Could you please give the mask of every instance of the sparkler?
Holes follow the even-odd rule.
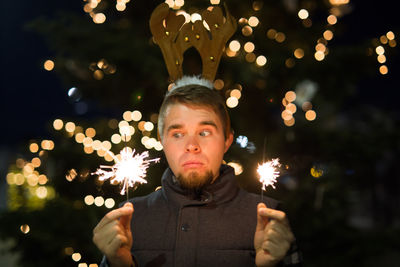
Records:
[[[280,174],[278,170],[277,170],[281,165],[279,162],[279,158],[278,158],[265,162],[257,167],[257,171],[260,177],[259,180],[262,184],[261,197],[262,199],[263,193],[263,192],[269,185],[273,187],[275,190],[275,184]]]
[[[133,187],[137,183],[147,183],[147,180],[145,178],[147,170],[151,162],[159,162],[159,158],[153,159],[145,160],[145,158],[149,157],[149,151],[144,151],[143,153],[135,155],[135,151],[128,147],[124,147],[120,153],[120,158],[119,158],[108,151],[113,158],[115,162],[114,166],[101,165],[97,171],[91,174],[99,175],[99,180],[103,181],[109,178],[111,183],[117,182],[118,183],[123,183],[121,191],[121,195],[124,195],[126,191],[128,199],[128,191],[129,187]]]

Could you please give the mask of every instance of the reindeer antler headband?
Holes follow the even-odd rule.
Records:
[[[183,76],[182,64],[184,52],[189,48],[193,46],[199,53],[202,60],[202,77],[208,80],[213,81],[215,77],[225,44],[234,33],[237,25],[235,20],[230,14],[225,5],[226,17],[223,16],[222,11],[219,7],[213,7],[212,11],[204,10],[201,15],[203,19],[209,26],[209,31],[204,27],[203,22],[199,20],[194,22],[185,23],[185,19],[183,15],[178,15],[169,8],[168,4],[162,3],[156,7],[151,16],[150,21],[150,28],[155,41],[159,46],[162,52],[171,81],[175,81]]]

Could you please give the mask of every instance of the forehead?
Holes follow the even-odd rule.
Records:
[[[217,124],[221,125],[221,120],[212,108],[207,106],[188,105],[177,103],[168,106],[165,113],[165,125],[178,122],[182,124],[198,122],[206,120],[213,121]]]

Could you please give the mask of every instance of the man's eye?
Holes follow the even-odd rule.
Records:
[[[178,132],[174,133],[171,135],[175,138],[179,138],[183,136],[183,134]]]
[[[208,136],[212,133],[208,130],[204,130],[200,132],[200,136],[204,136],[202,137],[207,136]]]

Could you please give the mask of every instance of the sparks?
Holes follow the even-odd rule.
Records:
[[[280,173],[277,169],[277,168],[281,166],[279,162],[279,158],[276,158],[266,162],[258,166],[257,171],[260,177],[259,179],[262,184],[262,190],[266,190],[266,187],[270,185],[275,189],[275,183],[276,183]]]
[[[97,171],[91,174],[99,175],[99,180],[104,181],[102,180],[110,179],[111,184],[112,182],[124,183],[121,190],[121,195],[124,195],[127,191],[129,187],[133,187],[137,183],[147,183],[147,180],[145,178],[147,170],[151,162],[158,162],[160,158],[145,160],[149,155],[148,151],[142,152],[144,153],[134,155],[135,151],[128,147],[124,147],[120,153],[120,158],[116,157],[116,156],[109,152],[113,158],[115,162],[114,166],[109,166],[101,165]],[[112,169],[108,171],[106,169]]]

